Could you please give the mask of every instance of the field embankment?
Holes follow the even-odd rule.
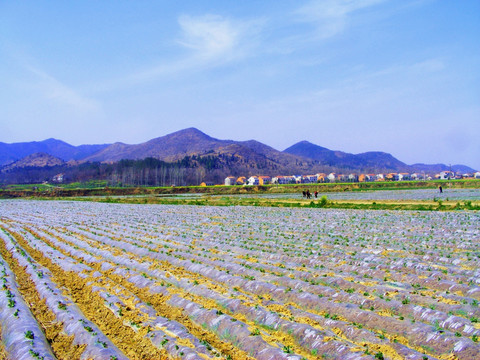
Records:
[[[446,189],[480,189],[480,179],[469,179],[465,180],[408,181],[386,182],[344,183],[326,183],[302,184],[247,186],[225,186],[221,185],[211,186],[143,187],[107,187],[85,188],[75,188],[56,186],[38,186],[10,187],[0,190],[0,198],[23,198],[27,197],[38,198],[46,198],[100,196],[160,195],[192,194],[232,195],[237,194],[275,194],[301,192],[308,189],[312,193],[316,191],[323,192],[359,191],[380,190],[423,189],[434,189],[440,186]]]

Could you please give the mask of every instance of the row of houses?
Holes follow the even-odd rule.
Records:
[[[256,185],[279,184],[323,183],[336,182],[364,182],[387,181],[429,180],[438,179],[442,179],[446,180],[468,178],[475,178],[480,179],[480,171],[473,174],[456,174],[451,171],[444,171],[432,176],[424,173],[399,173],[377,174],[348,174],[348,175],[332,173],[329,174],[319,173],[312,175],[302,175],[280,176],[273,177],[267,176],[252,176],[248,178],[243,176],[239,177],[228,176],[225,180],[224,184],[228,186],[237,185]]]

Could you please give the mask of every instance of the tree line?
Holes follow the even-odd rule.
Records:
[[[16,168],[0,172],[0,184],[29,184],[46,182],[52,182],[53,177],[59,174],[64,174],[64,182],[86,182],[92,180],[106,180],[109,186],[144,186],[199,185],[203,180],[216,181],[223,180],[224,175],[222,170],[225,166],[220,158],[213,155],[208,156],[187,156],[178,161],[168,162],[157,159],[151,157],[137,160],[123,160],[113,163],[90,162],[76,165],[64,165],[41,167],[30,167]]]
[[[130,160],[122,160],[112,163],[91,162],[74,165],[63,165],[48,167],[32,167],[16,168],[0,171],[0,184],[35,184],[47,181],[51,183],[54,176],[60,173],[64,174],[64,182],[87,182],[93,180],[105,180],[109,186],[129,187],[134,186],[172,186],[199,185],[203,180],[221,184],[227,176],[238,176],[266,175],[270,176],[314,173],[319,172],[331,172],[342,173],[351,169],[340,168],[312,163],[280,164],[264,156],[258,156],[254,158],[247,158],[236,155],[226,154],[206,153],[208,154],[186,156],[176,161],[169,162],[150,157],[144,159]]]

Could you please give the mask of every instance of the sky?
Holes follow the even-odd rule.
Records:
[[[74,145],[121,142],[137,144],[189,127],[195,127],[214,138],[238,140],[256,139],[281,151],[302,139],[330,149],[356,153],[385,150],[407,164],[424,163],[464,164],[480,171],[480,0],[242,0],[42,1],[0,1],[0,142],[10,143],[57,138]]]

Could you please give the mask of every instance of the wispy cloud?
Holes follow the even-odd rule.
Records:
[[[178,21],[182,31],[182,37],[179,41],[180,44],[195,51],[197,55],[206,58],[210,58],[220,56],[231,56],[240,46],[244,35],[248,29],[248,25],[240,22],[236,22],[217,15],[207,15],[199,17],[194,17],[186,15],[179,16]]]
[[[183,15],[179,16],[178,21],[180,33],[176,41],[182,48],[190,50],[188,54],[170,61],[166,61],[133,74],[128,78],[128,82],[140,82],[191,70],[197,70],[219,66],[234,61],[243,59],[252,55],[259,42],[258,38],[265,21],[264,19],[256,19],[242,20],[229,18],[218,15],[210,15],[199,16]]]
[[[443,61],[440,59],[434,58],[436,59],[429,59],[418,63],[411,66],[412,70],[415,70],[419,72],[426,72],[428,73],[437,72],[441,71],[445,69],[445,65]]]
[[[314,24],[316,28],[316,36],[322,38],[328,38],[337,35],[347,27],[350,15],[354,12],[358,10],[376,5],[387,0],[312,0],[297,10],[296,15],[298,16],[300,21]]]
[[[43,71],[31,66],[25,66],[29,71],[36,76],[39,81],[37,86],[41,93],[41,95],[59,104],[73,107],[77,110],[84,111],[94,111],[98,110],[100,106],[98,102],[94,100],[81,95],[72,88],[64,84],[52,76]]]

